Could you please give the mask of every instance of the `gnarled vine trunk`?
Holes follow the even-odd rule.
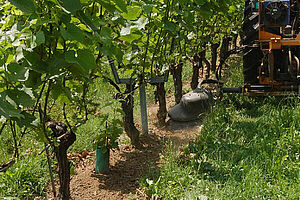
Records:
[[[67,157],[67,151],[70,146],[76,141],[76,135],[72,131],[68,131],[64,137],[60,139],[60,143],[58,147],[55,147],[55,153],[58,163],[58,172],[60,185],[59,190],[59,194],[58,199],[63,200],[69,200],[70,196],[70,163]]]
[[[206,67],[206,73],[205,77],[207,80],[210,76],[211,66],[210,62],[206,59],[206,49],[204,49],[204,50],[200,52],[200,56],[201,60],[205,63]]]
[[[224,37],[222,41],[222,44],[220,50],[220,59],[224,59],[226,57],[228,50],[229,52],[229,47],[231,39],[230,37]]]
[[[177,104],[179,104],[182,97],[182,74],[183,66],[183,62],[179,62],[177,65],[173,64],[170,66],[172,75],[173,75],[174,86],[175,90],[175,100]]]
[[[55,156],[57,159],[58,163],[59,187],[59,193],[57,199],[62,200],[69,200],[70,198],[70,163],[67,157],[67,151],[70,146],[76,141],[76,134],[71,130],[67,131],[67,127],[66,125],[62,123],[58,123],[53,120],[46,122],[46,125],[53,131],[52,136],[57,138],[59,142],[59,145],[52,145],[52,146],[54,150]]]
[[[234,34],[232,41],[233,47],[233,49],[236,49],[237,47],[237,42],[239,34],[238,36],[238,34]]]
[[[159,83],[156,85],[157,89],[155,94],[156,102],[159,102],[159,108],[157,113],[157,117],[160,125],[165,125],[166,116],[167,116],[166,98],[166,93],[164,83]]]
[[[202,67],[203,69],[202,60],[202,59],[199,54],[194,54],[193,59],[193,69],[192,80],[190,85],[193,90],[196,89],[199,83],[199,75],[200,73],[199,71]]]
[[[211,45],[211,68],[212,72],[215,72],[217,67],[218,50],[218,49],[220,45],[220,43],[214,43],[212,44]]]
[[[132,145],[136,146],[137,148],[139,145],[139,132],[135,126],[134,121],[133,113],[134,101],[132,92],[133,88],[133,85],[129,84],[126,84],[126,92],[124,93],[128,94],[121,102],[121,106],[123,111],[125,114],[122,119],[124,124],[124,128],[126,133],[131,140]]]

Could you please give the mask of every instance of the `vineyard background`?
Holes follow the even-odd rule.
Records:
[[[165,138],[157,133],[169,126],[166,122],[168,109],[180,101],[183,94],[197,87],[200,79],[216,78],[215,73],[220,74],[228,86],[238,86],[243,84],[241,55],[234,56],[223,66],[224,61],[230,51],[236,49],[243,38],[242,29],[245,1],[237,0],[155,0],[151,1],[145,0],[2,0],[0,4],[0,99],[0,113],[1,117],[0,140],[1,165],[0,180],[0,198],[5,197],[24,199],[33,199],[40,196],[44,198],[51,185],[48,166],[50,160],[55,180],[60,180],[60,199],[69,199],[69,186],[70,176],[76,173],[77,161],[68,161],[72,155],[86,158],[87,154],[91,154],[90,159],[94,160],[93,152],[97,146],[117,150],[118,145],[123,151],[127,144],[133,151],[147,151],[145,143],[154,141],[144,136],[140,136],[140,125],[138,91],[140,85],[146,84],[149,106],[158,103],[158,108],[152,116],[150,131],[159,136],[154,143],[162,143],[159,148],[160,166],[146,166],[140,176],[135,178],[138,183],[137,189],[143,193],[133,198],[171,199],[299,199],[300,178],[299,163],[300,138],[299,98],[251,98],[226,94],[204,118],[201,130],[195,131],[195,140],[181,143],[183,150],[179,151],[170,136]],[[109,62],[114,62],[121,77],[131,80],[124,85],[117,84],[111,72]],[[160,78],[170,73],[167,83],[153,83],[154,78]],[[122,198],[132,198],[125,195]]]

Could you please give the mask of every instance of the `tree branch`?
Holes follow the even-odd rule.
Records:
[[[2,125],[0,129],[0,135],[1,135],[7,123],[6,120]]]
[[[116,90],[120,93],[122,93],[118,85],[111,79],[110,78],[103,75],[102,77],[106,80],[114,87],[115,87]]]

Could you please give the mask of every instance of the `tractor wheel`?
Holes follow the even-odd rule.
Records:
[[[255,7],[255,2],[257,1],[246,0],[245,3],[244,17],[243,30],[243,45],[247,46],[244,51],[243,60],[243,65],[244,83],[247,84],[254,84],[258,83],[258,69],[261,64],[262,58],[263,58],[263,54],[259,47],[252,47],[256,40],[258,40],[259,28],[259,20],[258,22],[259,16],[258,12]]]

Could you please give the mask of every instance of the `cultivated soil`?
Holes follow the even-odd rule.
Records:
[[[199,134],[201,129],[201,120],[185,123],[175,122],[169,119],[168,120],[165,127],[162,127],[157,124],[156,116],[158,105],[149,105],[148,111],[149,117],[149,134],[140,136],[142,148],[138,149],[133,148],[131,145],[121,145],[119,150],[114,152],[110,151],[110,170],[108,174],[95,174],[94,170],[95,166],[95,153],[91,152],[87,157],[78,161],[75,169],[76,173],[72,178],[70,186],[71,188],[71,197],[75,200],[107,200],[134,199],[150,199],[139,186],[139,179],[143,178],[148,172],[149,169],[159,168],[164,161],[163,154],[164,142],[171,141],[174,147],[179,151]],[[49,186],[48,199],[53,199]],[[140,129],[140,122],[137,122],[136,126]],[[168,107],[175,104],[173,101]]]

